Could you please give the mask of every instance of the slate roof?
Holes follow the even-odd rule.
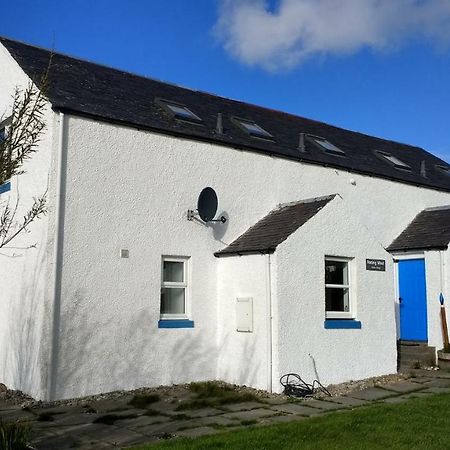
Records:
[[[224,249],[215,253],[215,257],[261,253],[273,253],[278,245],[284,241],[299,228],[314,216],[330,201],[336,196],[334,194],[329,196],[280,205],[277,209],[273,210]]]
[[[444,207],[432,208],[426,209],[418,214],[402,233],[396,238],[388,248],[387,251],[407,250],[430,249],[446,249],[450,241],[450,205]]]
[[[450,191],[450,175],[439,169],[435,165],[449,166],[449,164],[420,148],[378,138],[347,130],[320,122],[214,95],[189,89],[55,53],[52,59],[48,97],[55,109],[148,130],[200,140],[314,164],[318,164],[446,191]],[[51,53],[50,51],[0,37],[0,41],[25,72],[38,83],[41,76],[47,69]],[[199,124],[176,119],[157,102],[158,97],[185,105],[204,121]],[[300,132],[325,138],[345,152],[346,156],[329,155],[307,138],[305,152],[298,151]],[[232,120],[233,116],[252,120],[272,135],[274,139],[264,139],[252,137]],[[375,150],[389,153],[410,165],[412,171],[400,170],[376,155]],[[223,114],[223,133],[216,132],[218,112]],[[427,177],[422,176],[424,167]]]

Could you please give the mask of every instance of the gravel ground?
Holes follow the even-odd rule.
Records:
[[[150,394],[158,394],[162,400],[170,402],[176,401],[181,398],[189,394],[189,384],[182,385],[164,386],[153,388],[144,388],[128,391],[117,391],[78,398],[48,402],[38,401],[20,391],[7,389],[5,385],[0,383],[0,401],[4,401],[12,405],[19,405],[24,408],[45,408],[65,405],[66,406],[85,406],[94,404],[98,401],[109,400],[118,400],[135,395]],[[368,379],[327,386],[327,389],[332,396],[339,396],[382,384],[394,383],[409,378],[407,374],[393,374]],[[262,401],[273,399],[288,400],[288,397],[283,394],[268,393],[268,391],[258,390],[244,386],[232,385],[221,382],[216,383],[232,387],[239,392],[250,392]],[[318,392],[314,397],[320,398],[325,396],[325,394]]]
[[[332,396],[340,396],[345,395],[351,392],[363,390],[370,387],[374,387],[378,385],[388,384],[398,382],[410,378],[410,376],[402,373],[394,374],[369,378],[364,380],[352,381],[345,383],[334,385],[329,385],[327,388]]]

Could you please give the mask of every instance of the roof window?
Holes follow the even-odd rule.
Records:
[[[326,139],[314,136],[310,136],[311,139],[325,152],[332,155],[343,156],[345,156],[345,152],[327,140]]]
[[[177,103],[161,99],[157,99],[157,103],[161,106],[175,118],[181,120],[198,123],[202,122],[202,119],[194,113],[188,108],[184,105]]]
[[[436,165],[435,167],[441,172],[445,173],[446,175],[450,176],[450,168],[449,166],[441,165]]]
[[[377,150],[376,153],[383,159],[388,162],[396,168],[399,169],[406,170],[410,171],[412,167],[398,158],[386,152],[381,151]]]
[[[233,118],[233,121],[242,129],[247,132],[250,136],[259,138],[268,139],[272,139],[273,137],[271,134],[254,122],[249,120],[237,118]]]

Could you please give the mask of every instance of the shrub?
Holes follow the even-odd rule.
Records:
[[[181,402],[176,410],[198,409],[208,407],[219,407],[227,404],[254,401],[260,401],[256,395],[248,391],[239,391],[236,387],[219,382],[207,381],[209,382],[194,382],[189,385],[189,390],[195,395],[194,399]]]
[[[145,409],[148,404],[154,403],[160,400],[160,398],[158,394],[139,394],[137,395],[136,395],[130,400],[128,404],[135,407],[136,408],[141,409]]]
[[[28,447],[28,443],[31,431],[31,428],[29,424],[17,421],[15,422],[3,422],[0,418],[0,450],[26,450]]]

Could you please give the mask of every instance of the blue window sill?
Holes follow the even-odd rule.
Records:
[[[1,185],[0,186],[0,194],[4,193],[10,190],[11,188],[11,184],[9,181]]]
[[[359,321],[348,319],[329,319],[324,321],[324,328],[327,329],[361,329],[361,322]]]
[[[185,319],[182,319],[178,320],[159,320],[158,323],[158,328],[194,328],[194,321],[189,320]]]

